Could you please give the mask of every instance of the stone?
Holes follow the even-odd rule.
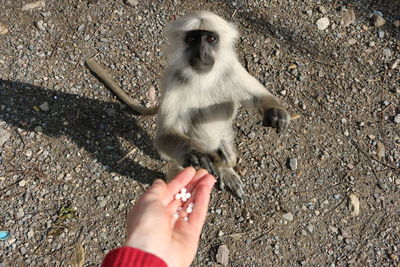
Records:
[[[384,147],[383,143],[379,142],[377,142],[377,146],[376,149],[378,157],[381,158],[385,157],[385,145]]]
[[[218,263],[224,266],[228,266],[229,262],[229,250],[227,246],[226,245],[223,245],[219,246],[217,251],[216,258],[217,263]]]
[[[11,133],[8,131],[4,129],[0,128],[0,147],[1,147],[8,141],[11,136]]]
[[[353,45],[357,43],[357,40],[355,38],[351,38],[346,42],[350,45]]]
[[[397,114],[394,118],[394,122],[397,124],[400,124],[400,114]]]
[[[341,198],[341,194],[335,194],[333,195],[334,199],[336,199],[337,200]]]
[[[37,1],[29,3],[26,4],[22,6],[21,10],[24,11],[30,10],[36,8],[43,7],[45,6],[45,2],[43,0],[41,1]]]
[[[297,169],[298,167],[298,163],[297,158],[289,158],[288,162],[289,168],[293,171]]]
[[[127,5],[135,7],[136,6],[140,3],[139,2],[138,0],[126,0],[126,2],[125,2]]]
[[[252,132],[248,134],[248,136],[250,139],[254,139],[256,136],[257,135],[253,132]]]
[[[395,59],[389,66],[390,70],[391,68],[392,70],[397,68],[400,62],[400,59]]]
[[[380,27],[384,25],[386,22],[386,20],[381,16],[377,14],[374,14],[372,17],[372,21],[374,26],[376,27]]]
[[[289,221],[293,221],[294,217],[292,213],[288,212],[290,213],[287,213],[283,214],[282,218],[285,220],[291,222]]]
[[[45,102],[40,105],[39,106],[39,107],[41,110],[46,112],[49,111],[49,106],[48,102]]]
[[[45,31],[44,22],[43,20],[38,20],[40,21],[37,21],[35,25],[36,25],[37,28],[41,31]]]
[[[384,31],[380,30],[379,30],[377,34],[379,38],[382,38],[380,39],[384,38],[385,34]]]
[[[317,28],[322,31],[328,28],[330,24],[330,22],[328,18],[326,17],[325,17],[318,19],[316,22]]]
[[[318,9],[320,13],[325,14],[327,13],[327,11],[325,7],[323,6],[319,6]]]
[[[18,218],[21,218],[25,216],[25,214],[23,210],[24,209],[20,209],[16,214],[17,219]]]
[[[342,25],[345,27],[346,27],[354,23],[356,18],[355,15],[355,13],[353,9],[349,9],[349,10],[345,12],[341,20]]]

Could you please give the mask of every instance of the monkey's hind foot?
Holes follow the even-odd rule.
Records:
[[[219,168],[220,180],[219,178],[221,190],[224,190],[226,185],[233,193],[233,194],[240,198],[243,198],[244,194],[244,186],[241,180],[239,175],[231,168]]]

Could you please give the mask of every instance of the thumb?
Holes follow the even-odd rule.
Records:
[[[161,179],[155,179],[152,185],[148,191],[148,193],[151,193],[161,197],[165,194],[166,190],[166,183]]]

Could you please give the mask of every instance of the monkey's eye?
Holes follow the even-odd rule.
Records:
[[[185,41],[187,44],[191,44],[195,42],[196,38],[193,36],[187,36],[185,37]]]
[[[210,34],[210,35],[207,36],[207,42],[211,44],[216,42],[217,38],[214,36]]]

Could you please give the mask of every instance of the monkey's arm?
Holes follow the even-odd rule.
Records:
[[[158,106],[152,108],[148,108],[144,107],[139,103],[135,100],[129,97],[117,84],[108,74],[106,70],[101,67],[98,63],[91,59],[86,59],[86,63],[90,70],[100,78],[100,80],[104,82],[122,101],[132,109],[142,115],[152,115],[157,114]]]
[[[252,76],[242,67],[238,70],[241,74],[241,80],[236,82],[243,91],[241,102],[243,105],[252,107],[258,111],[263,117],[263,126],[269,126],[275,128],[280,132],[286,130],[289,124],[290,118],[289,114],[286,110],[282,105],[279,99],[271,94],[259,81]]]
[[[209,172],[215,176],[218,175],[214,167],[214,163],[218,160],[218,155],[215,153],[205,153],[201,151],[198,145],[194,143],[191,139],[183,135],[173,131],[165,131],[156,135],[155,141],[155,145],[160,154],[165,158],[174,160],[183,167],[192,166],[196,168],[206,168]]]

